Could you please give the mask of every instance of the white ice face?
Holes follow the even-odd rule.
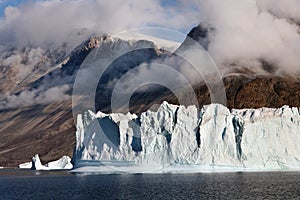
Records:
[[[131,114],[105,114],[100,112],[95,114],[90,111],[78,116],[77,124],[75,157],[75,167],[82,164],[89,165],[89,161],[103,163],[129,163],[148,168],[172,169],[177,166],[194,166],[198,169],[203,168],[219,169],[220,168],[244,170],[267,170],[290,169],[300,169],[300,118],[298,108],[291,108],[287,106],[277,109],[266,108],[254,109],[230,110],[220,104],[213,104],[206,106],[199,110],[194,106],[187,107],[167,104],[165,101],[156,112],[147,111],[139,117]]]

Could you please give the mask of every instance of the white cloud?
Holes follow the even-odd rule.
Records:
[[[216,31],[214,33],[208,51],[219,65],[229,64],[239,62],[254,63],[258,60],[262,59],[278,67],[278,72],[282,71],[291,73],[300,72],[300,43],[299,26],[289,19],[299,19],[300,12],[296,12],[300,9],[299,1],[297,0],[298,4],[294,0],[287,2],[288,1],[270,0],[211,0],[209,1],[201,0],[202,16],[202,23],[215,27]]]
[[[198,11],[189,7],[175,6],[162,6],[160,0],[149,0],[145,1],[133,0],[116,0],[112,1],[96,0],[75,0],[77,1],[67,0],[63,1],[59,0],[51,0],[47,1],[23,4],[18,7],[7,7],[5,11],[5,16],[0,25],[0,44],[7,43],[7,41],[16,41],[19,45],[23,45],[29,43],[36,45],[43,45],[55,42],[59,44],[66,41],[71,42],[78,43],[87,35],[94,32],[111,33],[115,33],[128,29],[146,26],[150,25],[154,25],[178,29],[189,29],[194,25],[198,23],[199,13]],[[79,31],[85,35],[78,36]]]
[[[68,85],[63,85],[61,86],[55,87],[42,91],[41,89],[37,89],[32,91],[26,90],[17,95],[13,94],[14,95],[7,95],[6,99],[2,101],[0,101],[0,109],[8,109],[13,108],[24,107],[39,104],[47,104],[56,101],[65,101],[69,99],[70,99],[70,95],[66,94],[67,92],[70,88]]]
[[[269,12],[278,17],[284,18],[291,19],[295,20],[297,23],[300,23],[300,4],[299,0],[290,0],[286,1],[278,0],[257,0],[257,4],[260,9],[269,11]]]

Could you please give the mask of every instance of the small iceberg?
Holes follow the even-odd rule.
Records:
[[[25,169],[31,169],[32,167],[32,162],[28,162],[24,163],[20,164],[19,163],[18,168]]]
[[[23,163],[18,166],[20,169],[24,169],[41,170],[57,170],[68,169],[72,169],[73,167],[72,163],[71,162],[71,158],[67,156],[64,156],[59,159],[55,161],[50,162],[43,166],[37,153],[32,159],[32,161],[30,162]]]

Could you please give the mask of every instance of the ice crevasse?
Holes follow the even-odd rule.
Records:
[[[299,109],[286,106],[276,109],[271,108],[249,109],[235,109],[231,110],[219,104],[212,104],[205,106],[199,110],[194,106],[183,106],[173,105],[163,102],[156,112],[150,111],[145,112],[138,116],[134,114],[120,114],[116,113],[106,114],[100,112],[96,114],[90,111],[80,114],[77,119],[76,146],[74,153],[75,168],[102,163],[132,163],[136,166],[170,168],[178,166],[192,166],[198,170],[202,168],[211,169],[266,170],[300,169],[300,122]]]

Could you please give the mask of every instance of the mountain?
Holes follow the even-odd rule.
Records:
[[[139,64],[167,53],[165,51],[157,49],[153,42],[144,40],[134,41],[126,41],[105,35],[101,36],[92,36],[81,44],[68,54],[66,50],[59,48],[53,51],[47,50],[30,48],[23,50],[14,49],[6,52],[6,55],[2,54],[1,70],[4,72],[1,77],[0,128],[0,140],[3,141],[0,145],[0,165],[13,167],[28,160],[37,153],[40,153],[42,162],[45,163],[65,155],[72,157],[75,141],[75,127],[72,112],[72,101],[71,97],[73,84],[76,78],[76,74],[80,68],[81,64],[93,49],[97,48],[99,57],[107,58],[110,55],[118,54],[128,50],[137,48],[140,46],[148,46],[149,48],[142,50],[133,51],[120,57],[116,63],[111,65],[103,77],[105,84]],[[112,89],[103,84],[98,87],[99,95],[110,95]],[[21,67],[29,65],[30,70],[24,72]],[[107,106],[108,102],[104,101],[102,105]],[[38,53],[33,55],[31,52]],[[22,72],[22,76],[18,75]]]
[[[72,157],[75,144],[75,125],[73,117],[72,109],[72,102],[71,95],[74,90],[73,85],[79,70],[85,70],[85,61],[89,58],[95,58],[97,65],[91,65],[92,70],[88,70],[88,77],[78,77],[85,83],[82,91],[84,110],[91,109],[94,102],[96,109],[107,113],[111,112],[110,103],[110,98],[119,78],[140,64],[148,64],[154,61],[169,59],[174,57],[173,53],[161,48],[157,47],[153,41],[141,40],[127,40],[115,38],[108,35],[94,35],[69,52],[66,43],[54,48],[44,49],[33,47],[28,47],[20,49],[11,47],[1,49],[0,69],[2,73],[0,79],[0,141],[0,166],[9,166],[14,167],[30,159],[34,155],[38,153],[43,163],[55,160],[65,155]],[[223,80],[226,92],[228,108],[253,108],[268,107],[279,108],[284,105],[300,107],[300,80],[298,76],[279,75],[273,73],[272,66],[264,62],[259,73],[248,68],[238,66],[233,63],[230,70],[224,71]],[[147,89],[135,91],[130,100],[130,111],[134,113],[139,114],[149,109],[156,110],[164,100],[174,104],[178,104],[177,98],[171,91],[164,87],[156,85]],[[214,28],[206,28],[199,25],[187,35],[200,42],[205,49],[209,44],[209,34],[214,32]],[[208,88],[203,80],[200,80],[193,85],[200,107],[211,103]],[[84,88],[97,78],[97,74],[93,73],[93,69],[105,68],[105,70],[96,89],[95,101],[88,99],[89,95]],[[189,49],[189,43],[186,39],[177,50]],[[109,64],[111,58],[115,62]],[[173,42],[170,46],[174,46]]]

